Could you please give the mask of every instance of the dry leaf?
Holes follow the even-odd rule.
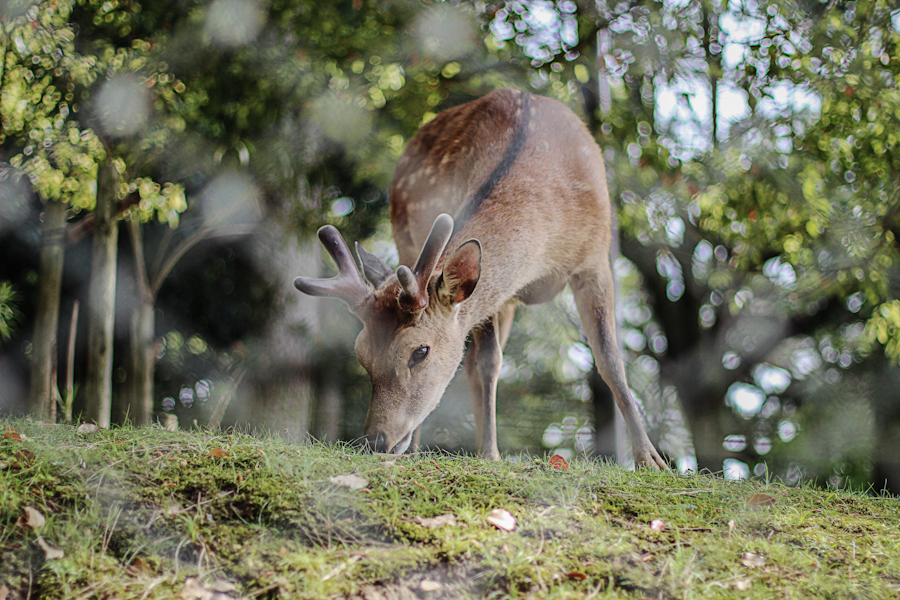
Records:
[[[17,520],[17,525],[22,526],[26,526],[32,530],[36,530],[42,528],[46,524],[46,520],[42,513],[36,509],[30,506],[26,506],[24,509],[24,515]]]
[[[755,509],[772,506],[776,503],[776,498],[766,494],[754,494],[745,501],[745,504],[752,509]]]
[[[184,509],[181,504],[175,501],[171,501],[166,505],[164,513],[166,517],[174,516],[180,514]]]
[[[200,581],[189,576],[186,580],[181,592],[179,593],[177,597],[183,600],[192,600],[209,599],[211,594]]]
[[[751,568],[759,568],[765,566],[766,562],[765,558],[758,554],[751,552],[744,552],[741,558],[741,561],[744,566]]]
[[[583,581],[587,579],[587,575],[583,573],[577,572],[571,572],[567,574],[567,578]]]
[[[236,591],[237,587],[233,582],[226,580],[217,580],[208,585],[213,591],[223,594]]]
[[[555,469],[562,470],[569,470],[569,464],[563,456],[557,454],[552,456],[549,460],[549,465]]]
[[[494,509],[487,515],[486,520],[492,525],[502,530],[510,532],[514,530],[516,526],[516,520],[511,513],[504,509]]]
[[[752,583],[752,579],[748,578],[743,579],[738,579],[733,583],[733,587],[739,591],[747,591],[751,587]]]
[[[728,536],[730,537],[733,533],[735,529],[736,525],[735,521],[733,519],[728,521],[727,526],[728,524]]]
[[[368,485],[369,480],[365,478],[351,474],[349,475],[345,475],[329,477],[329,481],[333,484],[349,488],[351,490],[355,490],[363,488]]]
[[[650,528],[653,530],[660,532],[664,531],[666,529],[666,525],[662,519],[657,518],[651,521]]]
[[[21,449],[13,454],[13,458],[17,460],[11,463],[12,468],[26,468],[31,462],[35,460],[36,456],[34,453],[26,449]]]
[[[1,461],[0,462],[0,470],[5,470],[10,467],[9,466],[8,464]],[[0,600],[3,600],[1,597]]]
[[[88,435],[89,434],[94,434],[99,433],[100,429],[96,424],[90,423],[83,423],[76,428],[76,433]]]
[[[227,600],[234,597],[228,594],[236,590],[236,586],[231,582],[224,580],[214,582],[206,584],[195,578],[190,577],[185,580],[184,586],[177,597],[183,600]]]
[[[446,513],[436,517],[428,518],[416,517],[417,521],[424,527],[432,529],[436,529],[448,525],[457,525],[457,520],[454,514],[450,513]]]
[[[130,575],[135,576],[148,575],[152,573],[152,569],[149,563],[141,557],[135,557],[131,562],[126,570]]]
[[[7,427],[4,432],[4,439],[10,439],[16,442],[20,442],[21,444],[22,439],[19,433],[15,429]]]
[[[39,535],[37,538],[37,544],[44,550],[46,559],[49,560],[54,560],[63,558],[65,556],[64,552],[60,549],[54,547],[49,544]]]
[[[425,579],[420,582],[419,589],[424,592],[433,592],[438,590],[443,587],[441,583],[433,580]]]
[[[9,593],[9,588],[5,585],[7,584],[0,584],[0,600],[7,600]]]

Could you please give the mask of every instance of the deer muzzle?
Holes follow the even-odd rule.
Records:
[[[406,451],[412,440],[413,431],[412,429],[401,439],[393,443],[383,431],[371,431],[366,433],[365,438],[365,442],[368,448],[373,452],[378,453],[399,455]]]

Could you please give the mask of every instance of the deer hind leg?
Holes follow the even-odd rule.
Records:
[[[473,330],[473,339],[465,361],[467,378],[471,394],[476,428],[476,440],[479,454],[490,460],[499,460],[500,456],[497,444],[496,409],[496,397],[497,383],[502,363],[502,350],[508,338],[514,314],[514,306],[506,306],[495,316]]]
[[[624,365],[616,342],[613,280],[610,267],[606,263],[591,273],[573,275],[569,283],[573,292],[580,319],[589,342],[598,371],[613,393],[616,403],[624,418],[630,437],[636,466],[664,469],[668,467],[649,439],[634,400],[627,385]]]

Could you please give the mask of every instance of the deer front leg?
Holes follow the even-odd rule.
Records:
[[[471,395],[475,420],[478,453],[490,460],[499,460],[500,456],[497,444],[496,409],[496,397],[497,383],[502,363],[502,349],[508,338],[514,312],[514,306],[507,306],[500,313],[473,330],[473,338],[471,346],[466,357],[466,372]]]
[[[616,340],[612,273],[608,265],[602,265],[594,274],[573,276],[570,282],[581,322],[590,345],[598,371],[613,393],[616,403],[624,418],[632,444],[635,465],[661,469],[669,468],[649,439],[634,400],[627,385],[624,363],[619,352]]]

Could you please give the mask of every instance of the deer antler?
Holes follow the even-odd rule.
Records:
[[[412,311],[417,311],[425,308],[428,302],[427,291],[427,284],[452,234],[454,225],[452,217],[447,214],[441,214],[435,220],[430,233],[412,270],[405,266],[400,266],[397,270],[397,276],[401,286],[402,292],[399,298],[400,307]]]
[[[309,295],[335,297],[342,299],[352,308],[356,306],[369,295],[369,291],[362,279],[357,266],[353,259],[346,242],[336,228],[330,225],[325,225],[318,230],[318,236],[322,244],[338,266],[339,272],[336,277],[329,279],[317,279],[298,277],[294,280],[295,287],[302,292]]]

